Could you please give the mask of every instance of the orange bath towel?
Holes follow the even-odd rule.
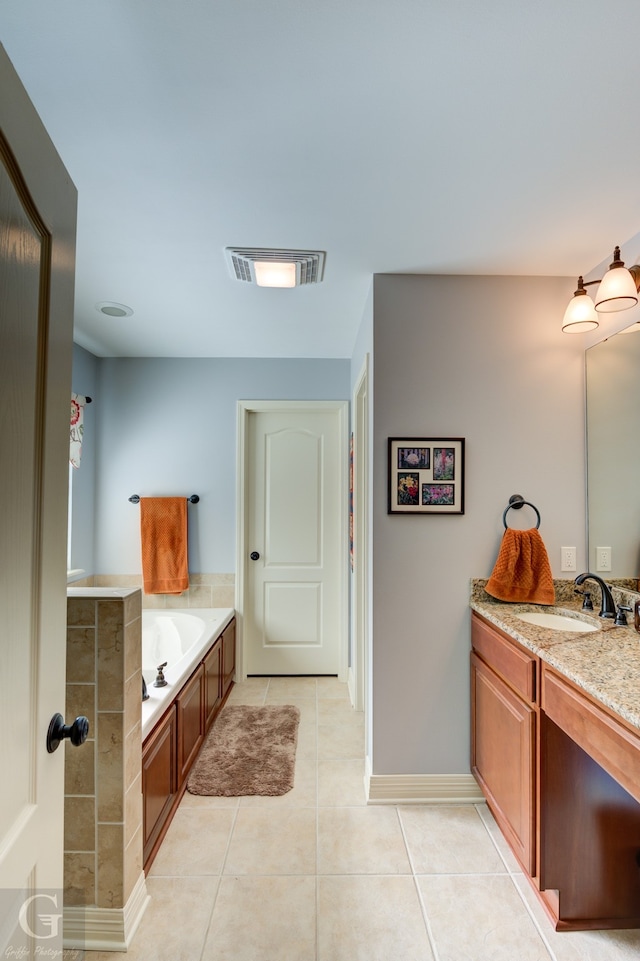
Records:
[[[145,594],[180,594],[189,587],[187,552],[187,501],[185,497],[161,497],[157,498],[140,498],[140,507],[143,587]]]
[[[555,603],[555,591],[547,552],[541,537],[537,529],[519,530],[508,528],[504,533],[499,553],[492,573],[485,587],[487,593],[503,601],[516,602],[525,602],[550,605]]]

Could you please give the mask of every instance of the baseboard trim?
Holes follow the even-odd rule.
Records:
[[[469,804],[481,802],[484,798],[472,774],[454,775],[375,775],[370,773],[365,775],[365,792],[368,804]]]
[[[124,908],[116,909],[101,908],[96,906],[69,906],[64,908],[63,921],[63,947],[93,951],[127,951],[150,899],[146,889],[145,874],[141,873]]]

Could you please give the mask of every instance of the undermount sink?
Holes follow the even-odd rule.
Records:
[[[562,631],[568,631],[576,633],[581,632],[593,632],[599,629],[597,624],[593,624],[561,614],[545,611],[517,613],[515,616],[521,620],[534,625]]]

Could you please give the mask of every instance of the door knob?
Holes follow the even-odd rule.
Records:
[[[250,559],[254,561],[259,560],[260,556],[259,552],[255,551],[252,551],[250,555]]]
[[[53,753],[59,746],[63,739],[68,738],[74,746],[79,746],[83,744],[87,737],[89,729],[89,720],[84,716],[77,716],[72,725],[65,725],[63,716],[59,713],[55,713],[51,720],[47,734],[47,739],[46,743],[48,752]]]

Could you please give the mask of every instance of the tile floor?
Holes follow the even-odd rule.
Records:
[[[546,920],[485,805],[437,806],[366,806],[363,787],[363,718],[351,710],[345,685],[331,678],[255,678],[233,688],[230,702],[255,704],[294,703],[301,709],[295,788],[283,797],[204,798],[186,794],[147,879],[151,900],[128,954],[87,952],[85,961],[139,961],[153,957],[157,961],[624,961],[640,958],[640,931],[556,933]]]

